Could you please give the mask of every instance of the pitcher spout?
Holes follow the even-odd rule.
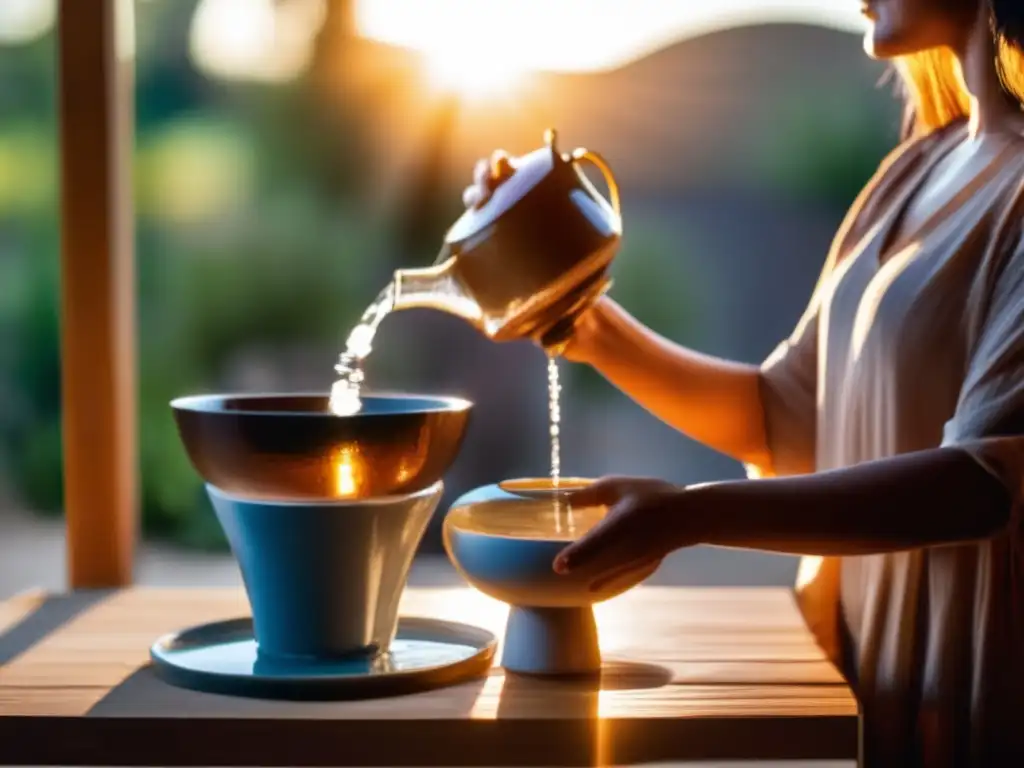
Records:
[[[483,314],[479,305],[465,290],[454,274],[456,258],[454,256],[441,263],[427,267],[396,270],[394,274],[394,300],[393,311],[420,308],[427,308],[442,311],[461,318],[478,328],[483,325]]]

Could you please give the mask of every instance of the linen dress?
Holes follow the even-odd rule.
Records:
[[[1024,766],[1024,562],[1022,558],[1024,473],[1024,138],[1013,138],[958,196],[924,223],[904,247],[888,241],[900,214],[940,159],[968,135],[963,121],[900,146],[883,164],[851,210],[835,240],[819,285],[795,330],[762,364],[762,392],[773,475],[797,474],[837,468],[939,446],[959,446],[1004,483],[1013,501],[1010,526],[991,539],[887,554],[824,559],[835,575],[835,595],[820,591],[801,607],[825,647],[837,640],[837,658],[862,703],[866,766]]]

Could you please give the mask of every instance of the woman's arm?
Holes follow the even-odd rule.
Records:
[[[816,474],[774,479],[731,481],[679,488],[660,481],[635,478],[607,478],[572,494],[569,502],[578,506],[608,505],[608,515],[584,536],[566,547],[555,560],[554,569],[560,573],[587,567],[601,583],[661,558],[676,549],[701,543],[804,555],[846,556],[883,553],[985,538],[1005,530],[1011,518],[1011,498],[1006,485],[961,447],[943,447]]]
[[[962,449],[950,447],[922,451],[841,469],[803,476],[706,484],[685,489],[679,497],[678,523],[684,544],[694,543],[688,531],[693,525],[706,526],[703,543],[812,555],[859,555],[909,549],[988,537],[1003,529],[1010,519],[1010,498],[1005,486]]]
[[[571,360],[589,364],[614,385],[661,420],[701,443],[748,464],[767,466],[769,461],[759,385],[760,372],[757,366],[732,362],[701,354],[672,343],[641,324],[610,298],[604,297],[579,320],[566,357]]]
[[[760,392],[761,374],[759,367],[719,359],[694,352],[672,343],[642,325],[611,299],[603,297],[576,322],[572,339],[564,354],[567,359],[591,365],[614,385],[661,420],[701,443],[750,465],[765,469],[772,467]],[[498,151],[488,160],[479,160],[475,167],[473,184],[464,191],[463,200],[467,208],[483,205],[496,188],[514,174],[515,168],[506,153]]]

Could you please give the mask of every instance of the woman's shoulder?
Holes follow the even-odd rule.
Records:
[[[1024,133],[1010,135],[1010,152],[1002,157],[993,182],[988,185],[988,193],[984,201],[987,211],[987,221],[990,227],[990,251],[1005,258],[1013,252],[1019,262],[1024,251]]]
[[[1012,258],[1019,268],[1024,269],[1024,212],[1024,135],[1017,142],[1016,156],[1001,169],[1002,178],[992,196],[989,219],[992,224],[991,256],[1005,261]]]

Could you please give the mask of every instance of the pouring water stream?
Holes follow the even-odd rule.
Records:
[[[360,394],[365,377],[363,366],[367,357],[371,354],[376,333],[383,319],[395,308],[395,284],[391,281],[364,312],[359,321],[347,336],[345,349],[334,368],[338,376],[332,387],[329,402],[330,411],[339,416],[351,416],[360,412],[362,405]],[[560,431],[561,419],[560,396],[562,390],[557,356],[552,355],[547,358],[548,408],[550,455],[550,476],[551,486],[556,492],[553,496],[556,533],[561,534],[567,531],[571,536],[576,531],[571,506],[562,504],[561,494],[557,493],[561,480],[561,456]]]

